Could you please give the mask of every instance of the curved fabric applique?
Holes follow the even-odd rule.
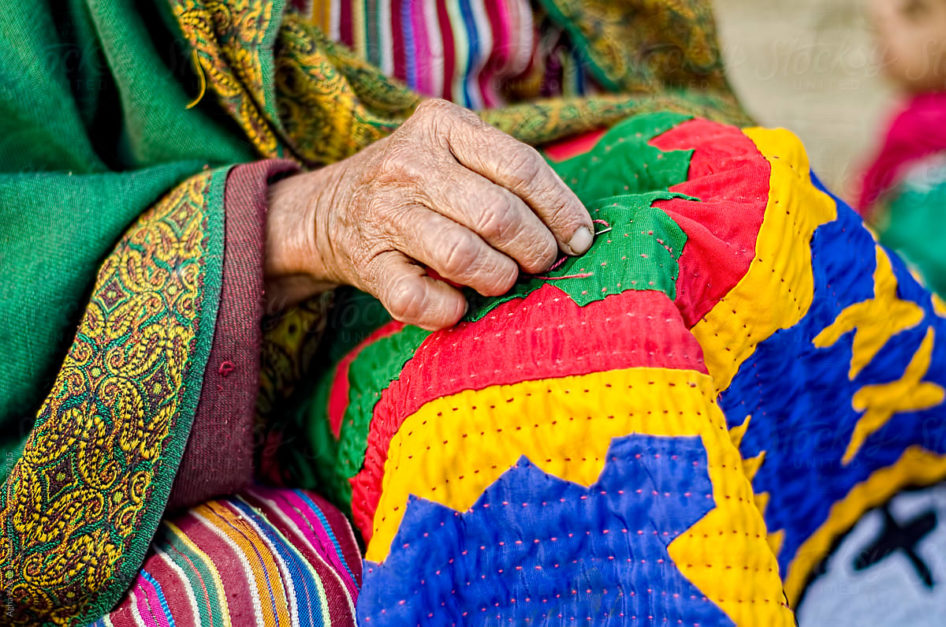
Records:
[[[640,339],[629,333],[598,343],[599,335],[613,336],[614,319],[647,311],[660,321],[681,316],[667,301],[651,296],[647,308],[639,307],[632,292],[675,295],[676,284],[689,287],[692,275],[718,274],[715,291],[697,291],[690,302],[686,293],[678,295],[676,305],[683,313],[709,309],[749,266],[745,250],[751,240],[743,233],[761,222],[766,205],[769,165],[751,142],[737,129],[676,114],[664,113],[631,118],[597,139],[591,148],[576,157],[553,162],[553,166],[591,208],[595,218],[605,218],[612,230],[598,239],[586,256],[568,260],[548,277],[572,276],[565,280],[530,279],[520,282],[510,295],[486,301],[472,297],[469,320],[481,322],[494,311],[502,311],[498,320],[485,326],[461,326],[427,339],[407,363],[405,374],[416,364],[438,380],[452,382],[445,388],[403,388],[404,377],[382,393],[371,426],[365,468],[352,480],[353,515],[366,540],[373,534],[371,521],[381,487],[381,473],[390,440],[402,421],[424,401],[469,387],[474,389],[492,384],[591,372],[590,367],[610,369],[637,365],[620,357],[640,349]],[[566,329],[579,324],[584,331],[573,338],[574,351],[557,350],[557,368],[535,371],[522,364],[511,369],[503,347],[477,342],[481,337],[515,332],[513,347],[522,339],[521,355],[566,341],[575,333]],[[698,190],[708,199],[690,197],[667,201],[651,190],[662,188]],[[672,332],[664,350],[672,362],[680,347],[674,343],[693,341]],[[575,301],[575,308],[557,304],[551,309],[526,310],[559,300],[555,293]],[[658,324],[654,328],[647,349],[653,354],[666,328]],[[438,366],[442,346],[466,347]],[[604,282],[589,274],[616,272],[621,279]],[[712,230],[703,226],[711,212],[719,215]],[[493,376],[483,369],[483,359],[495,362]],[[619,208],[605,199],[624,192]],[[615,359],[595,360],[593,356],[609,350]],[[675,223],[684,224],[692,235],[684,236]],[[737,175],[746,179],[742,185],[729,185]],[[559,321],[558,330],[547,323],[549,315]],[[688,367],[704,368],[701,358]],[[660,224],[668,223],[680,236]],[[741,240],[731,237],[734,232],[742,233]],[[724,190],[712,194],[714,184]]]
[[[196,408],[212,339],[220,284],[223,243],[222,205],[225,171],[195,175],[169,193],[130,228],[101,267],[87,309],[51,391],[43,405],[21,455],[0,492],[0,518],[4,527],[0,543],[0,582],[7,621],[22,624],[91,622],[112,608],[136,573],[164,509]]]
[[[537,469],[566,482],[590,487],[601,475],[611,440],[640,432],[663,437],[700,437],[710,459],[714,507],[670,548],[674,572],[681,573],[724,615],[743,623],[754,615],[747,608],[768,605],[769,623],[791,622],[791,614],[784,605],[778,573],[754,499],[723,417],[713,405],[713,381],[705,375],[702,352],[674,304],[679,258],[689,242],[668,212],[655,207],[669,197],[658,190],[685,183],[696,156],[683,146],[666,151],[656,147],[661,138],[688,124],[686,116],[663,114],[632,119],[606,134],[580,159],[554,164],[611,229],[594,243],[597,250],[521,287],[519,295],[473,306],[468,322],[431,336],[396,360],[404,364],[399,373],[379,379],[360,375],[360,394],[353,395],[352,372],[366,346],[348,363],[349,407],[363,414],[365,393],[372,413],[363,469],[352,479],[352,513],[368,544],[368,559],[383,565],[397,554],[396,533],[411,533],[401,517],[417,496],[463,513],[524,454]],[[727,139],[759,164],[767,172],[767,163],[738,131]],[[626,218],[595,199],[632,191],[645,194],[620,199]],[[596,180],[586,177],[592,164],[600,174],[609,157],[617,170]],[[739,198],[725,198],[711,208],[740,207]],[[590,273],[613,271],[620,277],[596,282]],[[691,204],[696,215],[702,200],[690,196],[674,202]],[[380,332],[378,342],[388,342],[404,331]],[[711,241],[717,233],[696,233],[697,241]],[[702,143],[702,150],[718,145],[715,135]],[[413,598],[409,614],[427,603]],[[379,616],[365,605],[363,618]],[[349,424],[345,418],[340,432],[344,441]],[[368,578],[365,586],[387,587]],[[690,607],[696,617],[706,604]],[[726,127],[711,126],[726,136]]]

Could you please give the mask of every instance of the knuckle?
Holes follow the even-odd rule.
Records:
[[[493,274],[493,281],[495,288],[495,292],[488,295],[497,296],[504,294],[510,290],[517,280],[519,275],[518,268],[514,262],[510,263],[503,263]]]
[[[432,127],[454,116],[460,107],[452,103],[442,99],[436,98],[432,98],[423,101],[416,109],[410,120],[422,127]]]
[[[398,206],[387,201],[390,195],[383,190],[377,189],[373,190],[362,190],[363,196],[360,200],[357,222],[352,226],[365,233],[368,240],[372,237],[390,235],[389,226],[397,220]]]
[[[418,105],[412,118],[421,126],[429,129],[443,129],[452,133],[463,132],[473,127],[479,127],[483,125],[478,116],[470,110],[466,108],[449,101],[437,98],[431,98]]]
[[[438,98],[429,98],[422,101],[415,109],[415,115],[425,116],[434,113],[447,109],[453,105],[445,100]]]
[[[502,240],[506,238],[516,225],[516,221],[510,198],[501,193],[489,193],[484,200],[481,210],[476,221],[476,230],[488,240]]]
[[[491,297],[501,296],[510,290],[518,279],[519,273],[518,265],[510,259],[504,258],[490,263],[474,276],[470,282],[471,286],[484,296]]]
[[[393,245],[406,239],[410,240],[413,228],[411,216],[412,212],[410,203],[397,198],[392,198],[387,202],[381,201],[372,228],[385,242]]]
[[[551,266],[555,261],[558,255],[558,247],[553,236],[543,238],[543,243],[539,244],[531,256],[530,263],[530,267],[525,268],[530,272],[539,272],[544,270]]]
[[[400,321],[413,321],[419,319],[425,309],[426,291],[421,281],[414,277],[405,276],[394,280],[390,285],[387,291],[387,300],[386,305],[389,312],[394,318]]]
[[[441,255],[442,271],[449,275],[456,276],[465,274],[477,259],[477,247],[472,233],[464,230],[444,241]]]
[[[552,265],[557,257],[558,251],[557,243],[551,233],[547,235],[530,241],[517,258],[518,263],[525,272],[532,274],[542,272]]]
[[[372,174],[371,178],[376,182],[401,181],[411,178],[411,156],[412,152],[402,142],[389,145],[379,159],[376,168]]]
[[[514,179],[518,184],[522,185],[531,183],[537,179],[543,172],[543,170],[546,165],[540,154],[530,146],[522,145],[510,155],[508,163],[506,167],[510,177]]]

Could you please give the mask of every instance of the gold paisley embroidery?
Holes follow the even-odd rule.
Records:
[[[264,40],[273,18],[271,1],[257,0],[225,0],[221,1],[173,0],[172,11],[186,39],[195,51],[208,84],[217,95],[221,105],[238,123],[261,155],[268,157],[280,156],[277,134],[279,123],[274,106],[266,100],[267,86],[264,74],[262,51]]]
[[[304,160],[313,164],[329,163],[343,159],[393,131],[410,115],[421,100],[419,96],[395,81],[384,76],[381,72],[340,45],[333,43],[316,27],[297,14],[288,12],[284,17],[278,36],[276,51],[276,96],[280,115],[293,149]]]
[[[680,90],[656,94],[625,95],[621,94],[610,94],[580,98],[560,98],[520,104],[479,112],[482,119],[506,133],[528,144],[539,145],[587,131],[608,127],[630,116],[649,112],[668,111],[697,116],[729,124],[746,124],[751,122],[735,98],[728,92],[698,91],[684,91]]]
[[[705,0],[541,0],[541,5],[577,39],[576,44],[583,48],[599,73],[598,77],[609,90],[629,92],[654,92],[671,87],[687,86],[720,90],[728,90],[717,40],[711,4]]]
[[[136,534],[185,392],[189,358],[195,346],[205,267],[206,229],[203,209],[211,175],[207,173],[188,179],[137,220],[101,266],[87,309],[50,393],[38,413],[35,426],[0,495],[0,518],[5,526],[0,540],[0,589],[2,622],[33,624],[40,622],[66,623],[77,618],[118,575],[123,556]]]

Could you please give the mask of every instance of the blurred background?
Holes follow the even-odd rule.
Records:
[[[815,171],[831,189],[850,202],[857,186],[857,178],[881,136],[882,126],[895,101],[894,93],[879,71],[875,58],[865,0],[715,0],[714,4],[723,49],[731,82],[748,110],[762,125],[787,127],[803,139]]]

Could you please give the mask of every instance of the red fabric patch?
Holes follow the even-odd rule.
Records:
[[[351,479],[353,518],[367,541],[371,537],[373,516],[379,499],[389,443],[405,419],[429,401],[471,389],[635,367],[657,367],[695,370],[706,373],[700,345],[684,326],[678,310],[664,293],[655,291],[626,291],[580,307],[558,288],[547,284],[526,298],[505,302],[476,323],[465,323],[427,338],[399,375],[383,393],[374,410],[363,469]],[[538,362],[534,355],[548,356]]]
[[[688,328],[692,328],[746,273],[755,254],[755,245],[768,201],[769,185],[771,167],[750,139],[737,128],[701,119],[695,119],[683,123],[652,140],[651,144],[663,151],[693,149],[688,181],[674,186],[670,190],[703,199],[700,203],[677,199],[655,202],[654,206],[663,209],[687,234],[688,240],[679,259],[680,272],[676,286],[676,303]]]
[[[404,327],[404,322],[392,321],[379,328],[349,352],[337,365],[329,395],[327,410],[330,428],[336,439],[340,438],[340,431],[344,416],[348,406],[350,386],[349,381],[349,372],[351,364],[362,350],[379,339],[397,333]]]

